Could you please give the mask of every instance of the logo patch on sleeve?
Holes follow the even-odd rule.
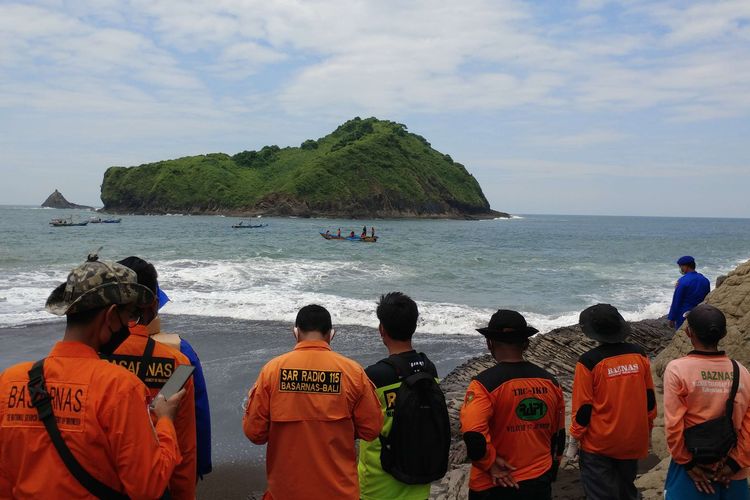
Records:
[[[281,368],[280,372],[279,385],[279,392],[294,392],[324,394],[339,394],[341,387],[341,372],[335,371]]]

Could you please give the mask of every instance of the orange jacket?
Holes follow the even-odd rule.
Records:
[[[553,458],[559,460],[564,447],[565,407],[561,388],[552,375],[528,361],[499,363],[476,376],[470,383],[460,412],[461,430],[472,465],[469,486],[471,490],[482,491],[494,487],[489,471],[498,456],[517,469],[512,474],[516,482],[537,478],[552,468]]]
[[[94,350],[84,344],[76,342],[58,342],[45,360],[44,371],[47,389],[53,398],[52,405],[64,440],[80,464],[99,481],[135,499],[158,499],[166,488],[174,467],[181,459],[172,422],[165,418],[159,419],[154,430],[147,407],[147,392],[141,381],[127,371],[100,360]],[[42,423],[37,420],[37,410],[30,405],[28,389],[28,371],[33,364],[26,362],[10,367],[0,375],[0,498],[93,498],[68,471],[53,445]]]
[[[248,396],[248,403],[243,420],[243,428],[247,437],[255,444],[266,444],[268,489],[265,498],[282,500],[303,498],[311,500],[359,499],[359,491],[354,440],[358,438],[370,441],[378,436],[384,420],[373,386],[362,367],[355,362],[332,351],[328,343],[321,341],[302,341],[297,343],[293,351],[275,358],[264,366]]]
[[[667,443],[674,461],[680,464],[686,464],[692,461],[692,456],[685,446],[683,434],[685,429],[714,418],[718,418],[725,413],[725,406],[732,383],[732,365],[728,357],[722,352],[705,352],[693,351],[686,356],[672,361],[667,365],[664,375],[664,418]],[[740,364],[740,381],[735,401],[733,416],[734,427],[737,431],[737,446],[730,452],[728,462],[736,473],[733,479],[743,479],[750,475],[750,413],[750,375],[745,367]]]
[[[576,366],[573,385],[572,418],[570,435],[580,441],[580,448],[585,451],[617,459],[630,459],[645,458],[648,453],[650,432],[657,413],[654,388],[649,361],[641,347],[624,342],[601,345],[581,355]]]
[[[181,402],[174,423],[178,440],[182,461],[175,469],[169,484],[171,497],[177,500],[191,500],[195,498],[197,477],[196,431],[194,386],[192,376],[185,385],[186,393]],[[150,398],[154,398],[178,365],[191,365],[186,356],[169,346],[156,342],[150,362],[145,368],[145,383],[148,389]],[[108,359],[112,363],[123,367],[137,375],[149,335],[154,327],[158,332],[158,318],[148,326],[138,325],[130,328],[131,334]]]

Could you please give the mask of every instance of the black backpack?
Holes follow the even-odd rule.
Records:
[[[420,370],[414,373],[414,369],[405,358],[394,356],[382,361],[394,368],[402,383],[397,393],[391,430],[388,436],[380,435],[381,449],[380,459],[382,468],[400,482],[408,484],[428,484],[443,477],[448,470],[448,458],[451,440],[450,422],[444,395],[432,374]],[[420,353],[424,364],[426,365],[426,357]]]

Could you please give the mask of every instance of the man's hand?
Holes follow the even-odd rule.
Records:
[[[579,454],[579,441],[571,437],[564,452],[564,456],[567,460],[565,461],[575,461]]]
[[[183,388],[168,399],[165,399],[163,395],[159,394],[153,401],[150,408],[157,418],[165,417],[173,421],[175,417],[181,400],[186,392],[187,391]]]
[[[719,467],[714,471],[714,480],[722,484],[726,487],[728,487],[735,473],[732,470],[727,464],[721,463]]]
[[[516,471],[516,468],[507,463],[505,460],[498,456],[490,469],[490,473],[494,484],[505,487],[512,487],[518,489],[519,485],[512,476],[512,471]]]
[[[698,491],[707,494],[714,494],[715,491],[711,483],[714,473],[714,472],[709,465],[707,469],[700,465],[696,465],[691,469],[687,471],[687,473],[693,481]]]

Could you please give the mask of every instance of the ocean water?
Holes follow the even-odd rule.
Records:
[[[300,306],[317,302],[329,308],[336,324],[376,326],[375,302],[381,293],[399,289],[415,297],[422,312],[418,331],[431,334],[472,334],[498,308],[514,308],[525,314],[530,324],[543,331],[575,323],[580,310],[599,301],[613,303],[630,320],[666,315],[675,281],[679,276],[675,260],[686,253],[696,257],[699,270],[713,281],[750,257],[750,219],[667,218],[528,215],[508,220],[468,221],[432,220],[348,220],[273,218],[252,219],[252,223],[268,223],[266,228],[237,230],[230,227],[240,218],[216,216],[123,216],[122,223],[55,228],[48,225],[50,218],[70,215],[86,220],[92,212],[0,206],[0,327],[12,327],[53,320],[43,309],[48,293],[91,251],[101,247],[101,258],[114,260],[135,254],[155,263],[163,290],[174,300],[162,311],[169,314],[234,318],[240,320],[291,322]],[[376,225],[377,244],[325,240],[318,233],[327,229],[360,232],[363,225]]]

